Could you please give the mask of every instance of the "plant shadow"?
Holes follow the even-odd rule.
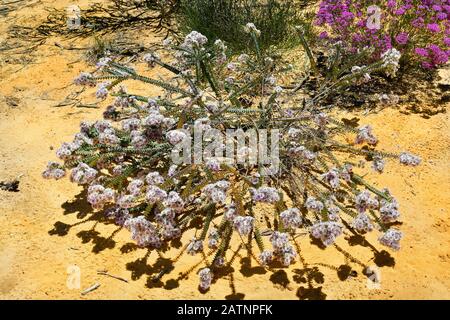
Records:
[[[64,215],[68,215],[76,213],[77,222],[70,224],[60,221],[55,222],[52,229],[48,231],[48,234],[52,236],[66,236],[72,228],[89,223],[93,223],[92,227],[91,227],[86,230],[82,230],[77,233],[76,236],[81,239],[81,243],[85,244],[89,243],[93,244],[92,249],[92,253],[99,253],[107,249],[113,249],[116,244],[114,238],[122,228],[120,227],[116,228],[112,233],[105,237],[96,229],[99,223],[108,224],[109,222],[103,211],[94,212],[87,201],[87,191],[84,190],[75,196],[74,200],[63,203],[61,207],[64,209]]]
[[[351,278],[357,277],[358,273],[349,263],[354,263],[366,270],[367,266],[337,244],[332,245],[345,257],[346,263],[338,266],[331,266],[323,264],[308,265],[302,256],[299,258],[304,267],[293,269],[292,279],[280,263],[274,261],[268,269],[260,265],[251,247],[243,242],[233,253],[227,264],[219,268],[211,265],[214,276],[213,283],[221,279],[228,279],[230,289],[230,293],[223,297],[228,300],[240,300],[245,298],[245,293],[237,292],[234,278],[235,270],[232,264],[236,257],[240,258],[238,265],[240,274],[247,278],[257,275],[263,275],[271,272],[269,279],[277,288],[292,290],[292,283],[299,285],[295,295],[302,300],[321,300],[326,299],[327,295],[323,290],[325,277],[318,267],[326,267],[335,271],[340,281],[346,281]],[[147,250],[145,255],[127,263],[126,268],[130,273],[131,280],[136,281],[145,276],[147,280],[145,286],[150,289],[157,288],[172,290],[179,288],[181,281],[200,269],[202,264],[209,265],[208,259],[212,252],[205,254],[199,262],[180,273],[178,277],[163,279],[175,269],[175,264],[187,248],[186,244],[176,258],[166,258],[162,254],[171,248],[182,248],[183,242],[177,239],[162,247],[160,251]],[[53,228],[48,231],[49,235],[66,236],[73,227],[89,223],[89,228],[77,232],[76,235],[83,244],[91,244],[93,253],[99,253],[107,249],[114,249],[117,244],[114,238],[123,227],[118,227],[106,236],[96,228],[100,224],[112,224],[105,216],[103,211],[93,212],[86,200],[86,192],[84,191],[76,196],[74,200],[65,202],[62,206],[65,215],[76,214],[77,222],[70,224],[60,221],[55,222]],[[369,248],[374,254],[373,261],[377,267],[395,267],[395,259],[385,250],[379,251],[362,235],[355,232],[349,227],[351,234],[347,234],[345,238],[349,246],[361,246]],[[123,244],[119,249],[122,254],[128,254],[136,251],[140,248],[131,241]],[[310,243],[322,250],[326,248],[320,240],[310,237]],[[155,252],[159,255],[150,261],[151,254]],[[200,294],[205,294],[208,290],[204,291],[199,288]],[[247,253],[243,257],[241,254],[242,250]],[[193,224],[192,227],[202,227]],[[362,274],[368,276],[363,270]],[[300,253],[300,247],[296,249]]]

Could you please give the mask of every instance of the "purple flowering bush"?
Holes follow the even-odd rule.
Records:
[[[104,118],[93,123],[83,122],[71,143],[63,143],[55,153],[62,163],[51,161],[43,173],[44,178],[62,179],[67,174],[71,181],[86,188],[88,201],[95,211],[101,211],[114,223],[128,230],[138,246],[164,252],[174,239],[180,239],[186,232],[190,235],[181,251],[191,255],[204,254],[204,267],[199,272],[200,290],[207,290],[213,281],[217,270],[229,264],[227,253],[233,238],[244,245],[259,264],[268,268],[281,264],[286,267],[296,262],[300,248],[294,237],[300,231],[306,232],[324,247],[330,246],[347,231],[357,233],[378,232],[380,244],[398,251],[402,234],[393,224],[399,219],[399,204],[387,189],[379,190],[358,174],[355,157],[369,159],[375,171],[382,172],[388,158],[397,158],[402,164],[416,166],[421,160],[412,154],[384,152],[376,149],[377,139],[369,125],[354,129],[323,112],[321,102],[327,97],[367,77],[372,72],[384,70],[394,75],[400,58],[398,50],[387,50],[381,60],[367,66],[355,68],[301,102],[295,99],[296,92],[276,79],[287,69],[271,57],[262,55],[258,46],[259,30],[251,23],[244,28],[255,43],[255,54],[243,54],[231,60],[226,54],[226,46],[219,40],[207,47],[208,38],[193,30],[178,46],[165,39],[164,45],[173,60],[164,63],[157,52],[148,53],[142,57],[148,68],[164,68],[170,75],[158,80],[138,73],[132,67],[119,64],[109,57],[102,58],[95,73],[83,73],[74,80],[78,85],[97,86],[98,99],[114,98],[114,102],[104,111]],[[172,163],[171,153],[194,132],[221,134],[230,128],[243,132],[277,129],[279,153],[279,169],[267,174],[267,166],[248,163],[231,163],[222,157],[203,153],[203,162]],[[121,84],[129,79],[161,88],[162,95],[148,97],[129,93]],[[237,156],[242,159],[248,152],[248,147],[237,147]],[[354,143],[344,142],[349,133],[354,135]],[[257,245],[259,253],[252,252],[253,242]],[[263,206],[268,210],[255,210],[256,205]],[[207,140],[202,142],[207,147],[211,141]],[[192,224],[200,218],[201,224]]]
[[[316,25],[326,28],[318,36],[324,40],[334,42],[341,41],[349,53],[354,53],[366,47],[372,48],[372,59],[376,60],[387,50],[394,48],[402,52],[404,63],[419,62],[423,68],[430,69],[447,62],[450,55],[450,1],[446,0],[381,0],[366,1],[338,0],[322,0],[316,18]],[[376,16],[379,11],[380,15],[379,26]]]

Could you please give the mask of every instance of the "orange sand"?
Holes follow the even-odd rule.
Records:
[[[426,120],[417,114],[406,115],[391,107],[367,116],[359,114],[361,124],[371,123],[380,141],[380,148],[393,151],[407,150],[422,156],[423,162],[419,168],[408,168],[390,162],[384,175],[371,174],[369,169],[363,169],[379,187],[387,186],[401,204],[403,238],[401,251],[382,254],[375,252],[383,250],[376,240],[376,234],[369,235],[367,239],[373,247],[366,246],[357,238],[341,237],[337,242],[338,246],[352,255],[350,259],[334,248],[323,250],[310,243],[309,237],[299,237],[298,242],[305,261],[311,269],[307,269],[299,262],[289,268],[270,271],[259,268],[253,260],[249,266],[244,249],[232,264],[233,272],[223,274],[205,295],[198,291],[197,267],[186,280],[176,281],[178,275],[201,261],[201,257],[184,256],[175,265],[175,269],[156,284],[149,279],[168,261],[159,259],[154,251],[146,258],[147,250],[137,248],[133,245],[128,232],[110,224],[106,225],[97,221],[98,217],[79,196],[82,189],[65,179],[59,182],[42,180],[41,173],[47,161],[55,158],[54,151],[62,142],[70,140],[81,120],[94,120],[101,116],[102,110],[71,107],[54,107],[77,88],[69,85],[74,77],[88,66],[80,58],[80,52],[64,50],[53,45],[58,39],[49,39],[46,44],[38,49],[35,63],[24,66],[4,62],[5,56],[1,56],[0,99],[0,181],[19,177],[21,191],[17,193],[0,191],[0,299],[237,299],[429,299],[450,298],[450,199],[447,193],[450,187],[449,152],[450,144],[448,115],[442,112]],[[370,289],[357,261],[365,265],[378,265],[381,273],[381,285],[379,289]],[[81,289],[69,289],[66,284],[69,265],[78,265],[81,270]],[[23,9],[12,14],[7,19],[18,17],[19,21],[43,13],[40,5],[33,11]],[[348,264],[358,274],[347,279],[334,269]],[[127,283],[96,273],[105,269],[111,274],[128,279]],[[97,282],[101,285],[98,289],[84,296],[79,292]],[[92,90],[83,95],[84,100],[95,101]],[[165,258],[175,257],[177,250],[164,253]],[[6,24],[1,23],[0,31],[3,35]],[[239,242],[234,241],[231,248],[236,249]],[[65,235],[64,225],[71,226]],[[75,46],[82,46],[87,42],[77,42]],[[57,1],[61,8],[66,1]],[[189,239],[186,235],[182,240],[183,244]],[[322,263],[328,266],[318,266],[314,263]],[[354,113],[342,116],[354,117]],[[50,1],[41,1],[48,6]]]

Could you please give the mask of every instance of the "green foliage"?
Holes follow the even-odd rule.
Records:
[[[226,42],[229,48],[234,52],[247,51],[253,46],[252,41],[244,31],[242,26],[249,22],[253,22],[261,32],[259,43],[262,51],[267,50],[270,46],[287,47],[291,47],[298,44],[298,38],[295,31],[294,26],[299,25],[309,26],[302,16],[299,5],[296,1],[288,0],[284,1],[274,0],[261,1],[255,0],[181,0],[181,4],[178,16],[179,28],[182,33],[187,33],[195,29],[212,40],[220,39]]]

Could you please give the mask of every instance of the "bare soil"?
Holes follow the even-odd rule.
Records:
[[[98,109],[69,106],[55,107],[71,93],[80,89],[70,84],[73,78],[88,67],[77,50],[68,50],[55,46],[55,42],[71,45],[61,39],[51,38],[33,52],[31,61],[25,62],[1,52],[0,94],[0,181],[20,180],[19,192],[0,191],[0,299],[274,299],[450,299],[450,202],[449,121],[447,112],[440,112],[425,118],[419,113],[405,114],[397,105],[366,114],[363,110],[340,113],[345,118],[359,117],[361,124],[372,124],[383,149],[393,151],[407,150],[421,156],[423,160],[421,166],[412,169],[391,162],[383,175],[373,174],[369,167],[363,170],[378,187],[388,186],[401,205],[403,239],[401,251],[395,252],[385,250],[377,241],[374,233],[366,239],[348,235],[337,240],[337,246],[324,250],[313,244],[308,236],[299,237],[298,241],[303,259],[287,269],[264,270],[241,249],[229,270],[225,270],[207,293],[199,293],[197,271],[202,265],[202,256],[185,256],[174,264],[174,269],[157,281],[151,280],[159,271],[171,265],[178,251],[175,247],[161,256],[134,246],[128,231],[103,223],[101,214],[94,213],[85,201],[82,189],[65,179],[59,182],[43,180],[40,175],[48,160],[55,159],[54,150],[63,142],[71,139],[82,120],[100,119],[104,106]],[[4,34],[11,23],[42,20],[45,16],[44,5],[64,7],[68,1],[38,1],[33,9],[23,8],[0,18],[0,34]],[[69,289],[67,268],[73,264],[81,269],[81,289]],[[380,270],[381,286],[373,289],[363,272],[364,266],[376,266]],[[97,282],[100,288],[83,296],[79,293]],[[99,274],[98,270],[127,279],[129,283]],[[83,92],[83,99],[95,102],[94,91]],[[91,39],[71,42],[78,47],[88,45]],[[182,238],[180,246],[190,240],[187,234]],[[180,273],[188,273],[187,279],[179,279]],[[236,250],[239,243],[235,240],[230,248]],[[152,38],[151,34],[144,35],[145,41]],[[80,1],[80,5],[86,5],[87,1]]]

